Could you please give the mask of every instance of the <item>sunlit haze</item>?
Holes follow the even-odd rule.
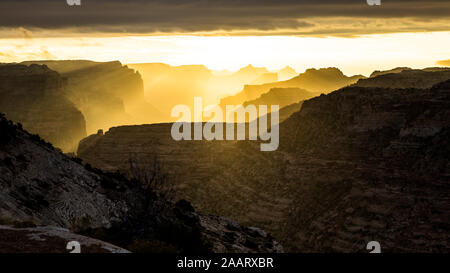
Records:
[[[118,60],[125,64],[130,63],[139,63],[158,62],[175,65],[200,64],[215,70],[236,70],[249,64],[266,67],[271,70],[279,69],[288,65],[300,72],[312,67],[339,67],[345,74],[361,74],[368,75],[375,70],[404,66],[419,68],[434,66],[438,60],[448,59],[450,55],[450,32],[432,32],[430,33],[404,33],[367,35],[351,38],[329,37],[323,38],[288,36],[216,36],[212,37],[190,36],[130,36],[106,37],[22,38],[0,39],[0,62],[18,62],[28,60],[53,59],[57,60],[72,59],[86,59],[98,61],[107,61]]]

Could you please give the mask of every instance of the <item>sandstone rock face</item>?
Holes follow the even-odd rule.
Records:
[[[192,202],[195,208],[203,212],[221,215],[235,219],[241,224],[260,226],[272,233],[289,252],[346,252],[365,251],[368,241],[379,241],[384,252],[450,252],[449,221],[450,217],[449,166],[447,156],[449,152],[450,82],[446,81],[427,90],[348,87],[330,94],[317,97],[303,103],[302,109],[280,124],[280,150],[269,153],[259,152],[259,142],[206,141],[172,141],[170,134],[170,124],[135,126],[113,128],[104,135],[91,136],[80,143],[78,153],[83,160],[100,168],[127,172],[129,157],[136,158],[145,164],[157,155],[161,165],[167,169],[176,188],[178,196]]]
[[[450,69],[442,68],[430,68],[422,70],[415,70],[404,68],[398,68],[390,71],[380,72],[374,72],[370,78],[365,79],[361,79],[354,85],[360,87],[369,87],[392,88],[415,88],[426,89],[431,87],[434,85],[447,80],[450,78]]]
[[[86,136],[85,120],[83,115],[77,109],[74,104],[64,97],[65,86],[64,81],[59,74],[49,69],[45,66],[33,65],[29,66],[21,65],[4,65],[0,67],[0,112],[4,112],[8,118],[20,123],[30,132],[38,134],[46,140],[52,143],[57,147],[67,152],[75,151],[79,140]]]
[[[159,114],[157,110],[147,102],[144,96],[144,91],[143,82],[140,74],[117,61],[103,63],[88,61],[41,61],[39,62],[24,62],[27,64],[34,63],[47,65],[51,69],[56,71],[66,78],[67,84],[64,95],[75,104],[78,109],[82,112],[86,119],[86,126],[88,133],[93,133],[100,129],[108,129],[113,126],[138,123],[151,123],[159,119]]]
[[[130,181],[117,174],[106,174],[98,170],[85,167],[54,149],[51,145],[24,131],[0,116],[0,224],[11,223],[32,223],[37,226],[55,226],[95,237],[114,238],[122,247],[131,246],[135,240],[150,242],[163,242],[172,246],[178,251],[206,252],[280,252],[284,249],[269,235],[260,229],[243,227],[232,221],[222,218],[198,214],[187,201],[182,200],[174,204],[134,180]],[[0,245],[11,243],[10,233],[18,232],[17,236],[33,235],[37,231],[45,237],[50,236],[49,244],[61,242],[43,227],[36,230],[0,230]],[[97,252],[98,247],[91,250]]]

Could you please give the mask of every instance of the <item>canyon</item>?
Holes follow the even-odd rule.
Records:
[[[278,151],[260,152],[261,141],[175,141],[171,135],[172,123],[146,124],[165,118],[147,101],[141,74],[118,62],[100,63],[85,61],[45,61],[23,64],[0,64],[0,112],[5,112],[1,119],[0,150],[0,167],[2,174],[0,186],[0,233],[7,235],[43,232],[50,226],[65,228],[67,232],[98,239],[132,251],[281,252],[364,252],[368,241],[380,241],[384,252],[448,252],[449,240],[449,164],[450,68],[411,69],[402,67],[387,71],[375,71],[369,79],[361,76],[348,77],[336,68],[309,70],[287,81],[244,87],[242,92],[222,100],[244,104],[281,105],[279,116],[280,145]],[[173,189],[174,202],[158,189],[147,190],[136,178],[136,169],[164,175],[167,188]],[[257,78],[267,73],[265,69],[246,67],[239,74]],[[65,152],[75,152],[79,158],[69,158],[51,145]],[[119,240],[110,234],[120,234]],[[31,223],[32,227],[19,227]]]
[[[385,252],[447,252],[450,239],[447,235],[449,214],[448,172],[449,106],[450,84],[448,80],[425,89],[351,86],[304,101],[300,109],[280,124],[280,150],[269,153],[260,152],[258,142],[247,141],[177,142],[170,137],[170,124],[116,127],[101,135],[93,135],[80,142],[78,155],[85,162],[104,170],[128,172],[130,158],[145,165],[156,160],[169,175],[169,181],[174,185],[177,197],[189,200],[198,211],[229,217],[242,224],[259,226],[272,233],[289,252],[364,252],[367,242],[374,240],[380,241]]]

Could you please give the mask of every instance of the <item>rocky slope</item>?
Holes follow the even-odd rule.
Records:
[[[207,252],[280,252],[282,248],[271,236],[256,228],[243,227],[229,220],[217,217],[198,214],[187,201],[181,200],[175,204],[168,201],[148,187],[135,180],[128,180],[117,174],[107,174],[88,166],[84,166],[55,150],[51,145],[28,133],[0,116],[0,220],[3,225],[29,223],[39,226],[55,226],[106,240],[135,251],[161,251],[167,249],[174,251]],[[12,234],[0,238],[0,245],[10,243]]]
[[[45,139],[64,151],[75,151],[79,140],[86,136],[85,118],[75,105],[64,96],[66,85],[64,79],[57,73],[49,69],[45,66],[33,65],[28,66],[11,64],[0,66],[0,111],[5,113],[8,118],[13,120],[22,124],[25,129],[33,133],[37,133]]]
[[[89,134],[95,132],[99,129],[107,129],[113,126],[128,124],[151,123],[160,120],[160,113],[151,105],[145,100],[143,81],[140,74],[117,61],[104,63],[78,60],[72,61],[36,61],[24,62],[24,64],[45,64],[51,69],[59,73],[66,79],[67,85],[64,93],[65,97],[75,104],[76,107],[82,112],[86,119],[86,128]]]
[[[320,70],[312,69],[308,69],[303,73],[289,80],[261,85],[246,85],[242,91],[233,96],[230,96],[222,99],[220,103],[222,106],[229,105],[239,105],[246,101],[252,100],[257,98],[263,94],[268,92],[273,88],[299,88],[304,89],[310,92],[319,93],[327,93],[354,83],[363,76],[356,76],[348,77],[342,73],[338,68],[325,68]]]
[[[440,68],[431,68],[420,70],[416,70],[405,68],[399,68],[388,71],[380,72],[374,72],[370,78],[365,79],[361,79],[354,85],[361,87],[371,87],[394,88],[417,88],[426,89],[431,87],[436,84],[446,80],[450,78],[450,69]]]
[[[200,211],[228,216],[244,224],[260,226],[271,232],[289,251],[310,252],[346,252],[365,251],[366,243],[373,240],[380,241],[383,252],[450,252],[449,222],[450,214],[449,164],[447,157],[449,150],[450,82],[446,81],[429,89],[395,89],[350,87],[306,101],[298,112],[280,124],[281,145],[278,151],[269,153],[259,152],[259,142],[203,142],[173,141],[170,136],[170,124],[120,127],[112,129],[104,135],[91,136],[80,143],[79,155],[83,160],[101,168],[125,172],[129,171],[128,158],[133,157],[145,164],[157,155],[161,165],[169,171],[171,180],[176,186],[178,197],[187,199]]]
[[[315,98],[304,103],[302,109],[282,124],[280,130],[286,132],[280,141],[282,150],[289,151],[297,160],[296,168],[291,175],[297,176],[299,193],[296,209],[292,214],[294,225],[306,227],[292,233],[303,241],[303,246],[327,250],[343,251],[355,247],[361,239],[373,238],[380,242],[386,250],[402,252],[446,252],[450,251],[449,221],[450,217],[449,164],[446,155],[449,151],[450,80],[427,90],[412,89],[346,88],[328,95]],[[328,242],[317,245],[317,240],[327,238]]]
[[[75,249],[71,248],[67,249],[67,243],[74,241],[80,243],[79,253],[129,253],[129,251],[105,242],[69,232],[69,230],[52,226],[20,228],[0,225],[0,253],[69,253]]]

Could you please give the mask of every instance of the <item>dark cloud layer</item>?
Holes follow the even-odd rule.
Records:
[[[70,28],[85,32],[126,33],[183,33],[206,32],[273,34],[277,33],[315,35],[343,35],[391,32],[427,31],[436,31],[449,30],[450,0],[382,0],[382,6],[368,6],[365,0],[241,0],[96,0],[81,0],[81,7],[69,7],[64,0],[1,0],[0,5],[0,28],[16,28],[57,30],[64,28]]]

